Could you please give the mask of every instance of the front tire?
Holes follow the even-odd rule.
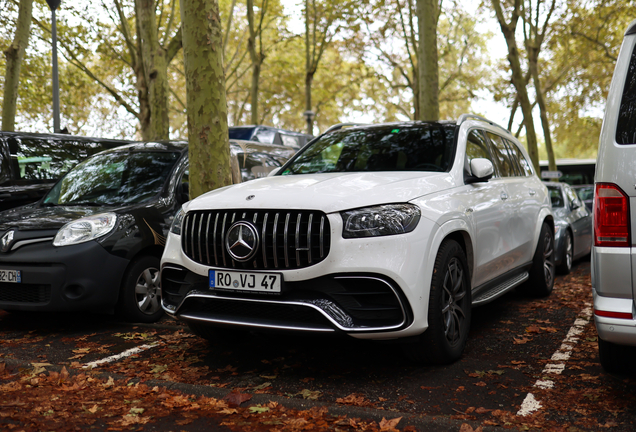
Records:
[[[530,295],[538,297],[547,297],[553,290],[555,274],[554,257],[554,231],[546,222],[542,226],[536,250],[533,259],[532,266],[529,273],[529,279],[522,288],[523,292]]]
[[[569,274],[572,268],[573,262],[573,248],[572,237],[569,231],[566,231],[564,242],[564,248],[562,261],[560,265],[557,269],[560,274],[565,275]]]
[[[124,277],[120,292],[120,310],[125,319],[131,322],[150,323],[158,321],[163,315],[163,311],[161,307],[159,268],[160,268],[160,262],[159,258],[152,256],[145,256],[136,259],[132,262]]]
[[[471,311],[471,295],[470,280],[465,253],[459,244],[453,240],[446,240],[442,244],[436,258],[432,278],[428,311],[428,329],[414,341],[407,342],[403,346],[406,356],[417,363],[442,364],[449,364],[459,359],[463,352],[467,340],[470,327]]]

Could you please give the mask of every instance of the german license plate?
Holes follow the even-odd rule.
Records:
[[[21,283],[21,271],[15,270],[4,270],[0,269],[0,282],[19,283]]]
[[[209,270],[209,288],[214,289],[238,291],[245,291],[267,293],[275,293],[277,294],[281,292],[281,283],[282,275],[275,273],[265,273],[243,272],[220,270]]]

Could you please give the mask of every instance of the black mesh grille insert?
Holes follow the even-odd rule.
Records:
[[[49,302],[51,298],[51,289],[50,285],[26,284],[0,283],[0,301],[6,302],[36,304],[45,304]]]
[[[197,211],[189,212],[184,219],[181,232],[182,248],[186,256],[198,263],[217,267],[242,269],[246,270],[253,269],[265,270],[270,269],[296,269],[311,266],[325,259],[329,252],[330,242],[330,226],[327,216],[320,211],[288,210],[226,210],[224,211]],[[259,238],[255,255],[247,262],[238,261],[230,256],[226,249],[226,235],[230,226],[239,221],[249,222],[255,229]]]

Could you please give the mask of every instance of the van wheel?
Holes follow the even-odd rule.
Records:
[[[633,370],[633,366],[636,355],[636,347],[620,345],[605,341],[598,337],[599,360],[604,370],[610,373],[625,374],[629,373]]]
[[[523,285],[522,290],[526,294],[538,297],[547,297],[553,290],[555,274],[554,257],[554,235],[553,231],[547,223],[544,223],[541,230],[536,250],[533,259],[532,266],[529,273],[529,280]]]
[[[159,258],[152,256],[144,256],[133,261],[126,272],[122,284],[120,292],[120,310],[126,320],[133,322],[150,323],[158,321],[163,316],[163,311],[161,307],[160,276],[160,262]]]
[[[573,263],[573,248],[572,237],[569,231],[566,231],[564,242],[564,249],[562,261],[561,265],[557,269],[560,274],[565,275],[569,274],[571,270]]]
[[[404,343],[403,347],[405,354],[409,359],[418,363],[441,364],[448,364],[457,360],[461,357],[467,340],[470,327],[471,311],[471,300],[470,281],[467,262],[464,251],[456,241],[448,240],[443,242],[436,257],[430,291],[430,296],[428,310],[428,329],[415,340]]]

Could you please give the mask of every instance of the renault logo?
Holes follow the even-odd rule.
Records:
[[[249,261],[257,252],[259,245],[259,238],[257,229],[250,223],[245,221],[240,221],[233,224],[227,231],[225,243],[227,251],[234,260],[241,262]]]
[[[0,250],[3,254],[4,253],[8,252],[13,242],[14,236],[14,230],[10,230],[5,233],[2,237],[0,241]]]

